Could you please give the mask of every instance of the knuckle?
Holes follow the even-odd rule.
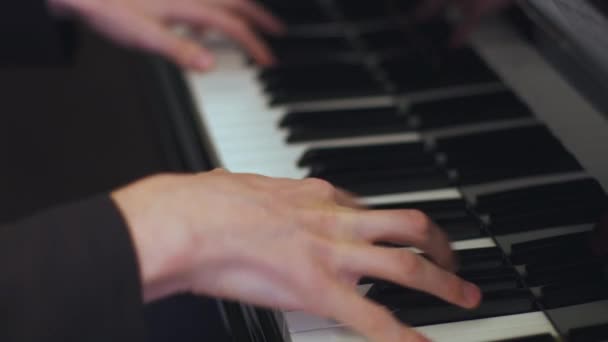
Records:
[[[335,189],[333,185],[327,181],[322,179],[316,178],[308,178],[304,180],[306,187],[311,190],[318,194],[325,195],[333,195],[335,191]]]
[[[417,210],[409,210],[404,212],[404,218],[407,222],[407,226],[410,227],[411,232],[415,237],[419,241],[423,243],[428,241],[430,239],[432,232],[433,223],[429,217],[421,211]]]

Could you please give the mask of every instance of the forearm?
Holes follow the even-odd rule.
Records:
[[[99,196],[77,203],[48,211],[19,222],[0,228],[0,318],[3,322],[0,337],[1,341],[33,341],[120,340],[143,341],[143,330],[141,293],[138,269],[130,237],[121,216],[107,196]]]
[[[46,0],[15,0],[4,6],[0,14],[0,66],[22,66],[60,64],[68,61],[74,47],[75,41],[69,24],[56,20],[52,14]]]

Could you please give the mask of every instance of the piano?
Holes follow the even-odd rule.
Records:
[[[174,101],[174,125],[193,169],[223,167],[233,171],[294,178],[319,177],[360,195],[364,203],[374,208],[416,208],[424,211],[446,230],[461,260],[460,274],[481,286],[485,301],[476,311],[461,310],[423,294],[375,279],[362,279],[359,286],[361,294],[388,307],[402,321],[415,327],[434,341],[561,341],[583,342],[608,341],[608,265],[606,259],[589,251],[590,234],[597,220],[608,207],[608,103],[607,6],[600,1],[572,0],[531,0],[518,2],[511,10],[484,21],[465,47],[447,48],[454,18],[450,13],[416,24],[410,14],[417,1],[319,0],[259,0],[288,22],[287,36],[268,39],[282,64],[260,70],[236,46],[216,37],[207,42],[217,54],[217,69],[207,74],[197,74],[162,66],[161,77]],[[238,303],[220,303],[227,324],[235,341],[264,342],[355,342],[366,341],[336,322],[297,311],[287,312],[258,308]]]

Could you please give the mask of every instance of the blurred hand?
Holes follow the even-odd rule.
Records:
[[[509,5],[515,0],[424,0],[423,4],[417,9],[417,17],[421,19],[425,19],[437,14],[447,6],[453,4],[459,9],[463,17],[462,22],[457,29],[452,38],[452,45],[457,46],[462,45],[466,40],[472,31],[476,28],[483,17],[490,14],[500,11]]]
[[[300,180],[276,179],[247,174],[234,174],[221,170],[211,172],[195,175],[164,175],[149,178],[116,191],[112,195],[128,222],[135,244],[140,266],[146,300],[152,300],[177,292],[191,292],[280,309],[302,310],[345,323],[372,341],[383,342],[428,341],[415,331],[400,324],[388,310],[360,296],[356,290],[356,283],[363,275],[380,278],[430,293],[459,306],[470,308],[477,306],[481,296],[479,288],[453,275],[454,261],[446,235],[421,212],[408,210],[369,211],[359,208],[355,199],[319,179]],[[378,240],[407,243],[425,251],[434,262],[403,249],[386,248],[373,245]]]
[[[94,29],[111,39],[127,47],[137,48],[161,54],[186,68],[205,70],[211,67],[214,61],[212,54],[197,41],[176,35],[171,28],[177,24],[185,25],[195,30],[217,29],[241,44],[257,62],[263,65],[272,65],[274,59],[269,49],[256,33],[254,29],[260,29],[271,34],[280,34],[284,29],[281,22],[264,9],[251,0],[48,0],[50,7],[54,13],[75,14]]]

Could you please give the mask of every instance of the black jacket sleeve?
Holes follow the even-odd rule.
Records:
[[[60,22],[51,17],[45,0],[15,0],[4,4],[0,12],[0,66],[39,65],[50,65],[63,64],[69,61],[74,48],[74,31],[69,22]]]
[[[0,227],[0,341],[128,341],[136,342],[144,340],[143,306],[138,268],[132,242],[124,221],[108,195],[96,197],[64,207],[53,209],[17,223]]]

